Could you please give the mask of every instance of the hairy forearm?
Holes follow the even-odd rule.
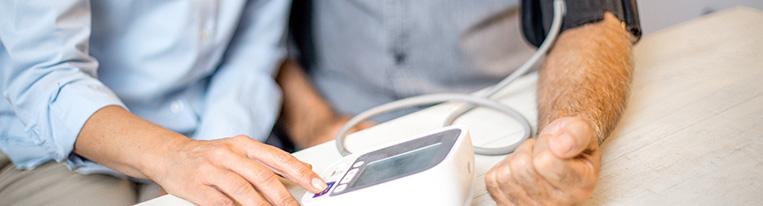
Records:
[[[568,30],[561,34],[543,67],[540,73],[538,94],[539,110],[539,125],[541,129],[557,118],[571,116],[578,116],[583,118],[591,124],[600,142],[609,135],[616,125],[626,104],[633,68],[631,48],[631,37],[620,21],[608,13],[603,21]]]
[[[145,174],[149,168],[154,168],[152,164],[158,164],[164,155],[162,151],[167,151],[167,148],[178,143],[191,140],[182,135],[160,127],[142,119],[130,113],[126,110],[118,106],[108,106],[99,110],[91,116],[81,130],[75,143],[74,153],[126,174],[133,177],[142,178],[149,178],[149,174]]]

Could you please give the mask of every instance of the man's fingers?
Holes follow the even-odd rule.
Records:
[[[558,119],[544,129],[538,138],[526,141],[512,154],[493,168],[486,177],[486,183],[492,197],[499,202],[509,201],[523,205],[548,204],[566,204],[579,202],[589,197],[597,178],[600,154],[593,131],[587,122],[577,117]]]
[[[224,160],[225,167],[241,175],[253,185],[268,201],[274,205],[298,205],[298,202],[291,195],[275,174],[267,167],[254,160],[237,155],[230,153],[232,154],[222,159]]]
[[[580,157],[572,159],[561,159],[549,151],[544,151],[536,152],[533,157],[533,163],[536,168],[536,171],[550,184],[561,190],[565,190],[571,188],[578,188],[586,184],[595,182],[596,177],[596,173],[593,163],[584,157]]]
[[[541,133],[533,149],[533,163],[536,167],[536,171],[542,176],[551,184],[558,188],[563,190],[571,187],[575,188],[579,187],[583,184],[595,182],[597,165],[593,164],[597,162],[590,159],[598,156],[593,154],[599,154],[598,146],[587,123],[579,118],[571,117],[564,117],[556,120],[551,124],[545,128],[543,133]],[[591,153],[583,153],[586,149],[590,149]]]
[[[592,129],[589,124],[580,118],[574,117],[566,117],[555,120],[545,128],[542,131],[539,138],[542,144],[546,144],[551,151],[558,157],[563,158],[572,158],[577,156],[592,145],[593,140],[595,136]]]
[[[324,190],[327,186],[325,182],[316,174],[312,170],[307,164],[295,158],[291,155],[277,148],[251,140],[247,137],[240,136],[234,138],[236,147],[239,148],[245,152],[249,158],[258,160],[278,172],[286,178],[294,182],[309,191],[314,193],[318,193]]]
[[[485,175],[485,180],[486,188],[491,197],[500,205],[513,205],[514,203],[507,197],[505,192],[501,190],[500,185],[501,183],[497,179],[498,173],[494,167],[493,169]],[[502,163],[496,166],[501,168]]]
[[[222,169],[218,169],[217,172],[209,174],[213,177],[209,177],[209,184],[214,185],[217,189],[221,191],[233,199],[237,202],[242,205],[262,205],[267,202],[254,188],[250,183],[243,178],[237,174],[227,170]]]
[[[512,155],[511,161],[509,161],[509,165],[512,170],[511,176],[515,181],[524,191],[529,197],[535,200],[541,200],[548,192],[550,186],[543,177],[538,174],[532,160],[532,151],[535,141],[533,138],[523,143]]]
[[[572,117],[558,119],[544,129],[544,131],[540,134],[533,150],[532,160],[537,172],[551,185],[558,191],[566,191],[562,194],[568,194],[569,198],[560,198],[563,199],[570,199],[574,202],[579,201],[585,198],[589,197],[597,180],[600,154],[597,143],[591,129],[586,122],[579,118]]]
[[[501,164],[502,165],[496,172],[498,173],[497,177],[500,184],[499,187],[508,194],[510,200],[514,202],[517,205],[531,205],[533,202],[533,197],[530,196],[527,189],[536,189],[534,188],[526,188],[519,182],[524,180],[516,178],[518,172],[523,172],[522,170],[529,169],[526,167],[532,165],[517,165],[518,161],[518,158],[525,158],[521,156],[527,156],[531,153],[529,145],[525,142],[513,153],[506,158]],[[529,144],[532,144],[532,139]]]

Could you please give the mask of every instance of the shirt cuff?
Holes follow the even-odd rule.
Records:
[[[50,124],[53,128],[51,138],[52,142],[42,144],[50,154],[57,162],[65,162],[70,169],[77,171],[100,171],[104,173],[116,174],[112,171],[100,165],[74,154],[73,151],[77,136],[88,119],[97,111],[107,106],[113,105],[127,108],[113,92],[95,79],[88,79],[81,82],[69,84],[62,87],[55,99],[50,102],[49,107],[52,122]]]

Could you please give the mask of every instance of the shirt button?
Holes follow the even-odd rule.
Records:
[[[179,113],[184,109],[184,105],[183,101],[179,100],[173,102],[170,107],[170,111],[173,113]]]
[[[396,64],[396,65],[400,65],[404,63],[405,63],[406,59],[406,54],[402,52],[395,52],[393,55],[394,60]]]
[[[201,34],[201,39],[203,42],[207,42],[207,41],[209,37],[209,32],[205,31],[202,31]]]
[[[212,33],[213,35],[214,27],[214,22],[210,22],[212,21],[205,23],[201,31],[201,38],[204,43],[208,42],[210,40],[211,36]]]

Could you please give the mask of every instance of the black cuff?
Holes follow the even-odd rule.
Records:
[[[639,40],[642,34],[636,0],[565,0],[566,10],[561,31],[581,26],[585,24],[597,22],[602,20],[606,12],[610,12],[619,19],[624,22],[628,31],[635,37],[635,41]],[[547,35],[553,19],[553,0],[522,0],[521,5],[522,14],[521,18],[523,35],[528,42],[538,48]]]

